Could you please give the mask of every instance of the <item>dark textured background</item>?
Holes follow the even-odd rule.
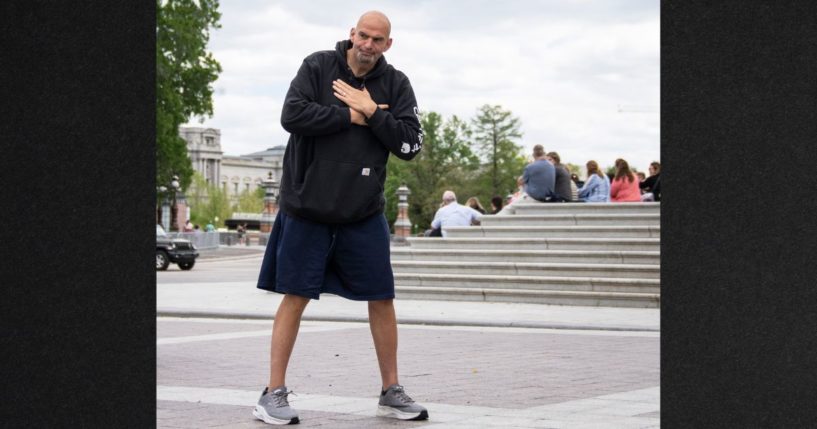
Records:
[[[814,401],[817,382],[817,313],[813,306],[817,293],[813,268],[817,255],[817,218],[815,214],[817,147],[817,7],[810,1],[767,2],[760,6],[742,2],[662,2],[662,280],[662,428],[813,427],[817,411]]]
[[[3,216],[0,222],[0,266],[2,291],[0,315],[0,427],[72,427],[143,428],[155,426],[155,275],[153,266],[155,167],[155,4],[150,2],[89,2],[23,1],[0,3],[0,32],[4,46],[0,52],[0,159]]]
[[[0,3],[0,74],[0,200],[4,209],[0,232],[0,358],[0,427],[151,427],[155,425],[155,275],[151,259],[153,250],[155,4],[143,3],[18,1]],[[814,393],[817,382],[817,319],[814,268],[817,221],[814,209],[817,130],[817,37],[813,2],[800,0],[751,7],[745,2],[662,2],[662,312],[662,426],[667,428],[738,427],[810,427],[815,420]]]

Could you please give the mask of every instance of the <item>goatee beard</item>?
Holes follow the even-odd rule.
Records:
[[[358,53],[357,58],[358,62],[364,64],[369,64],[373,63],[375,59],[373,55],[367,55],[362,53]]]

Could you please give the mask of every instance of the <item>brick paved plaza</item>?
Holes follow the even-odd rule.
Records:
[[[367,323],[304,322],[293,354],[288,375],[287,386],[298,395],[289,397],[302,418],[299,427],[347,428],[414,427],[447,428],[643,428],[659,426],[659,333],[621,331],[400,325],[399,365],[402,383],[415,400],[429,408],[430,420],[422,422],[402,422],[374,417],[380,380]],[[270,320],[191,319],[162,317],[157,320],[157,426],[161,428],[255,428],[270,427],[252,417],[251,410],[268,378]]]

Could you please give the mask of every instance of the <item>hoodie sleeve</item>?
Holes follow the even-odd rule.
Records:
[[[349,109],[338,106],[327,106],[319,104],[317,94],[319,84],[320,68],[314,58],[306,58],[291,83],[285,99],[281,116],[281,124],[286,131],[304,136],[320,136],[335,133],[351,127],[351,119]]]
[[[385,147],[398,158],[409,161],[419,154],[423,144],[423,135],[419,120],[419,111],[414,93],[408,79],[403,75],[399,82],[399,86],[395,100],[387,110],[376,109],[375,113],[367,120],[367,124]]]

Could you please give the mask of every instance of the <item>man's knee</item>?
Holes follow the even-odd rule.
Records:
[[[289,310],[295,310],[293,311],[303,312],[305,308],[310,301],[310,298],[290,294],[286,294],[283,299],[280,306]]]
[[[388,310],[393,308],[393,299],[388,299],[384,300],[377,300],[369,301],[368,303],[370,310],[378,311],[379,310]]]

